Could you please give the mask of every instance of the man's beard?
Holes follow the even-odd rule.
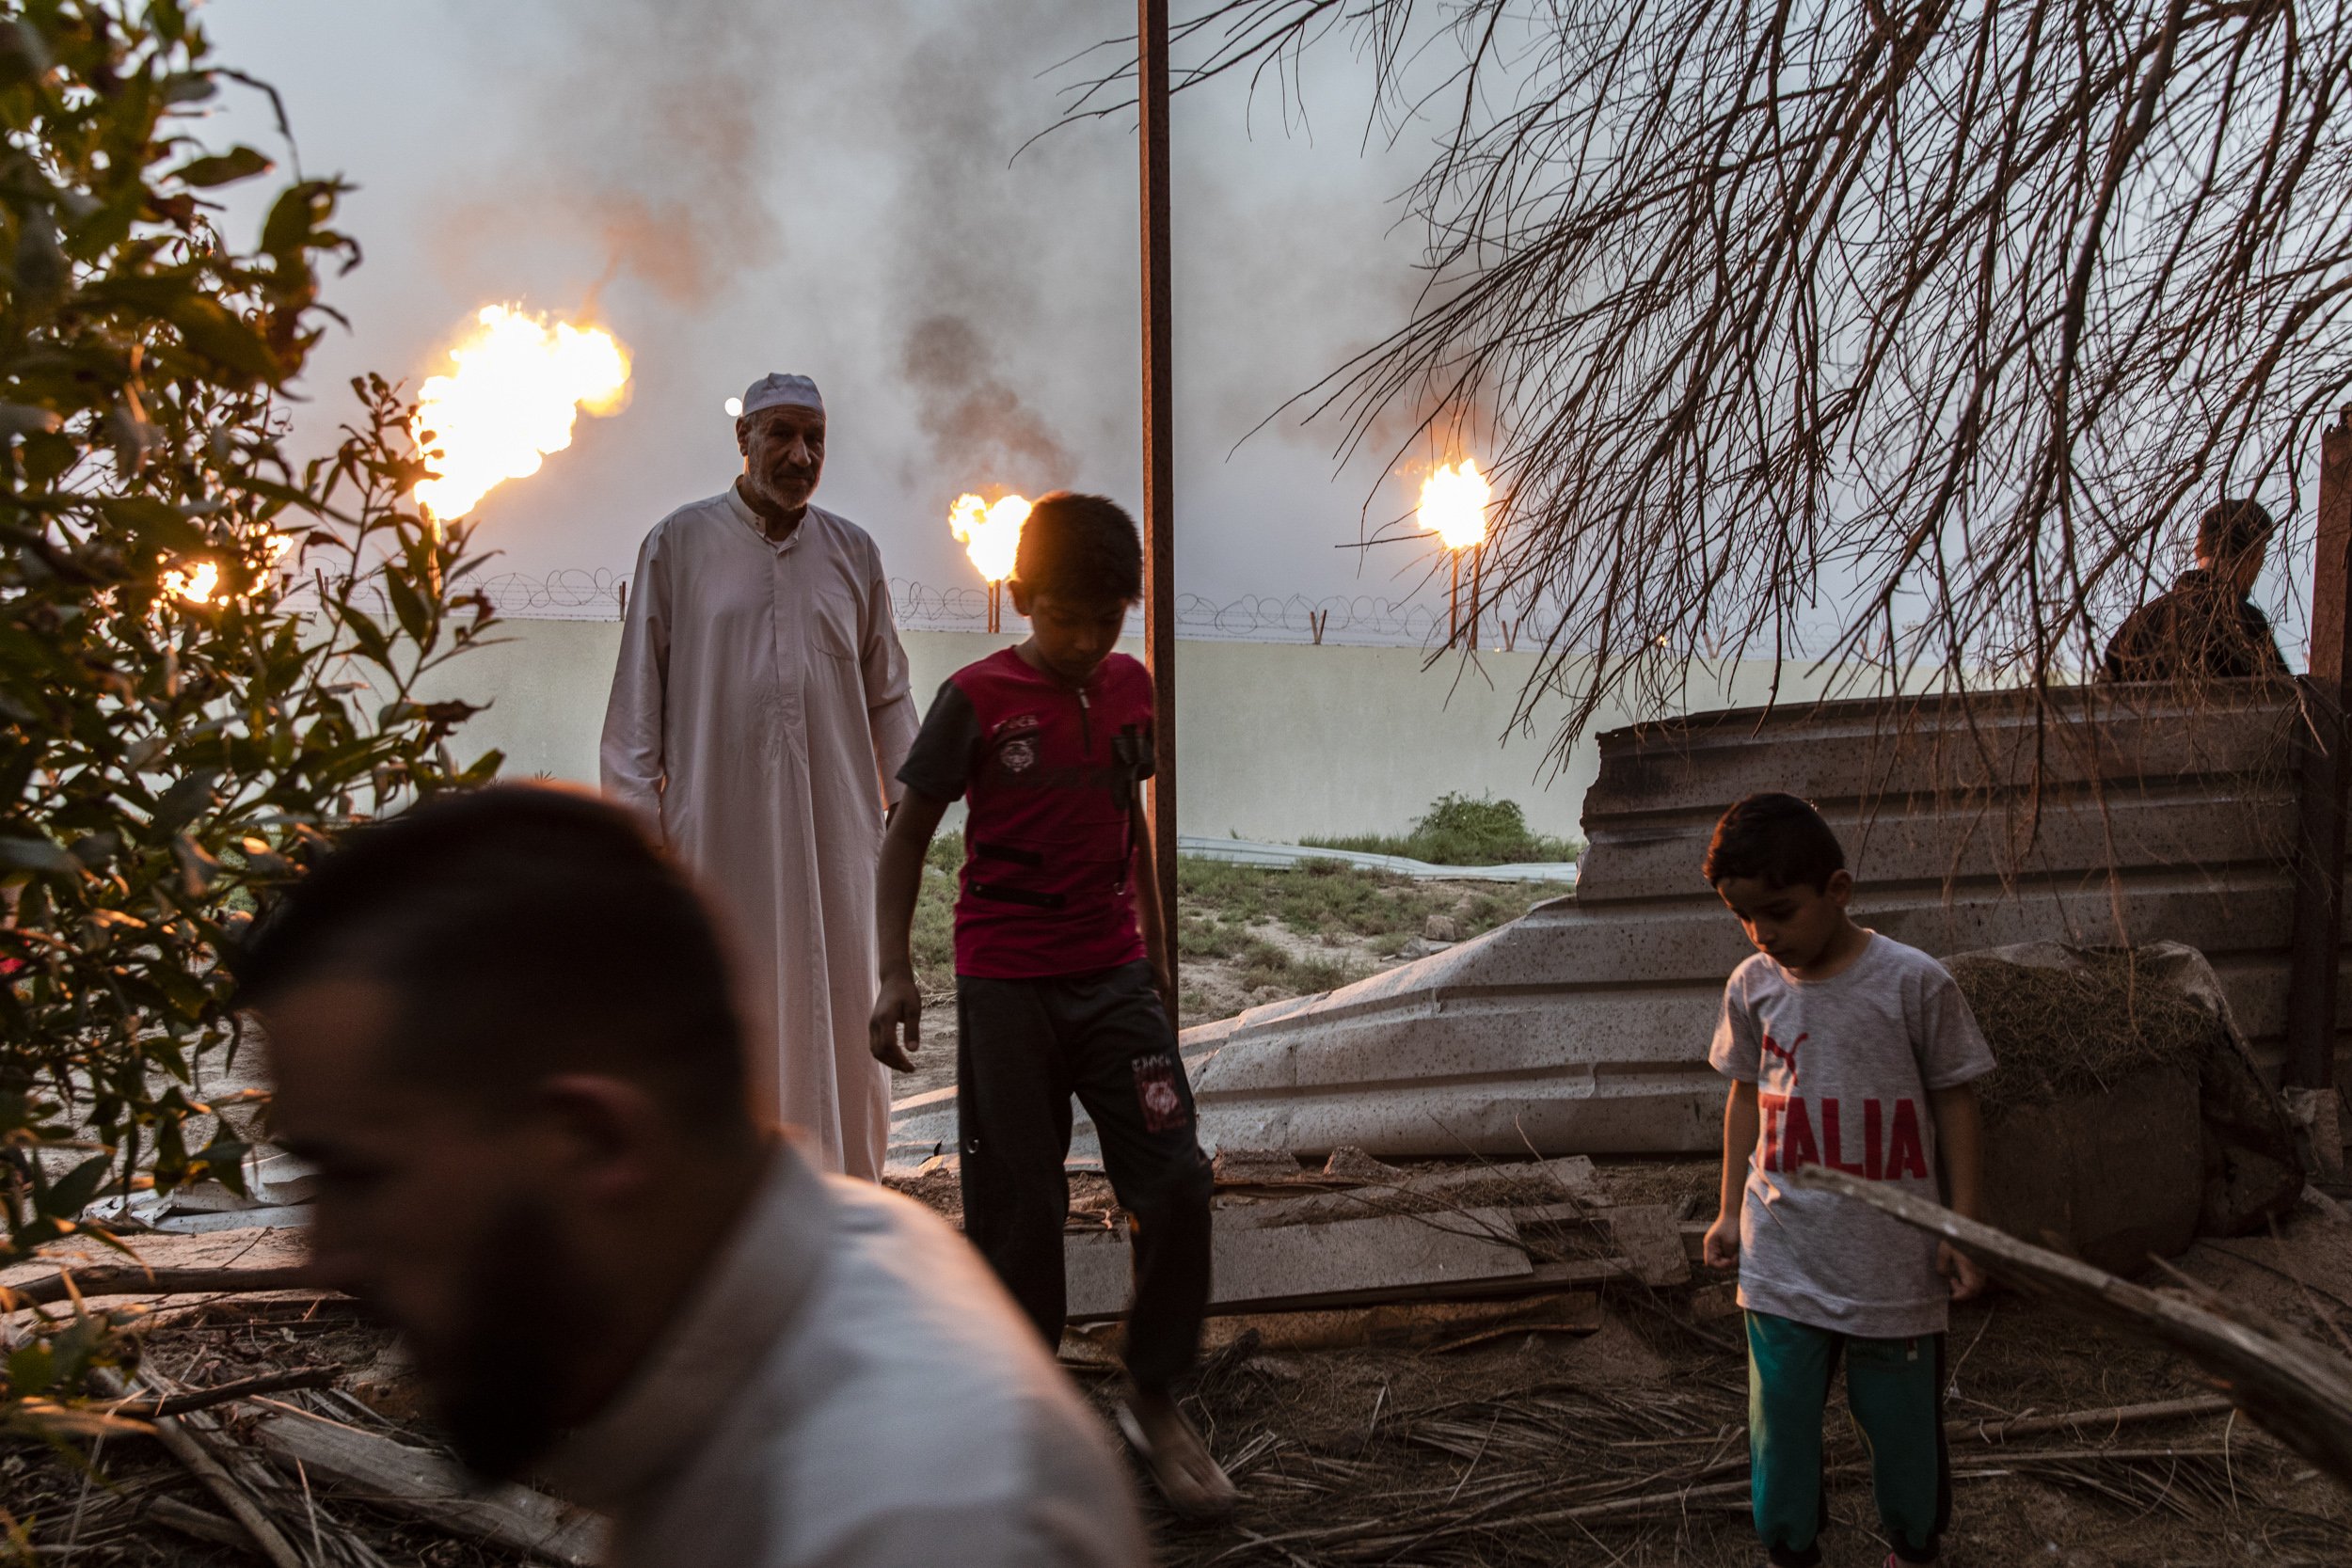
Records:
[[[511,1200],[484,1232],[483,1243],[467,1273],[467,1307],[460,1334],[431,1371],[437,1402],[447,1439],[468,1469],[486,1481],[510,1481],[551,1447],[563,1421],[565,1392],[596,1338],[596,1291],[585,1287],[558,1238],[553,1213],[543,1200],[525,1196]]]

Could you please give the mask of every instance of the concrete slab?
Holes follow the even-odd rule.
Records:
[[[1290,1303],[1335,1304],[1404,1287],[1440,1287],[1456,1283],[1530,1277],[1535,1268],[1518,1245],[1509,1211],[1495,1209],[1420,1215],[1377,1217],[1267,1228],[1221,1222],[1215,1230],[1213,1309],[1264,1308]],[[1073,1322],[1100,1321],[1124,1313],[1130,1289],[1130,1253],[1124,1235],[1105,1230],[1072,1236],[1065,1245],[1069,1318]]]

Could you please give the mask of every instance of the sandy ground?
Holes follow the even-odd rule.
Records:
[[[1681,1291],[1609,1290],[1599,1332],[1580,1338],[1527,1334],[1453,1353],[1336,1352],[1268,1355],[1243,1347],[1205,1368],[1191,1396],[1196,1416],[1241,1482],[1245,1507],[1231,1526],[1186,1527],[1154,1511],[1160,1561],[1174,1564],[1687,1564],[1725,1568],[1757,1560],[1737,1500],[1697,1497],[1676,1518],[1546,1524],[1547,1498],[1616,1478],[1638,1493],[1696,1458],[1740,1455],[1745,1373],[1735,1322],[1708,1314],[1701,1280]],[[2237,1417],[2220,1416],[1990,1446],[1969,1436],[1954,1443],[1955,1514],[1946,1560],[1961,1567],[2029,1561],[2078,1568],[2241,1563],[2339,1565],[2352,1560],[2352,1496]],[[1947,1416],[1975,1421],[2208,1394],[2193,1367],[2156,1346],[2012,1293],[1954,1310]],[[339,1300],[182,1301],[155,1316],[145,1354],[183,1383],[200,1386],[292,1366],[341,1364],[405,1441],[431,1442],[415,1394],[383,1336]],[[0,1448],[0,1496],[39,1540],[75,1538],[74,1562],[233,1564],[250,1559],[170,1533],[146,1513],[157,1496],[206,1507],[205,1495],[151,1444],[110,1440],[92,1468],[34,1444]],[[2307,1206],[2272,1235],[2200,1243],[2174,1265],[2245,1313],[2333,1343],[2352,1334],[2352,1226]],[[457,1568],[522,1560],[401,1520],[328,1488],[320,1502],[388,1560]],[[1847,1465],[1830,1493],[1829,1568],[1865,1568],[1880,1561],[1860,1449],[1836,1399],[1828,1421],[1831,1464]],[[1602,1162],[1600,1179],[1618,1201],[1704,1202],[1714,1170],[1704,1161]],[[1460,1513],[1460,1497],[1490,1497],[1474,1528],[1369,1557],[1349,1549],[1350,1539]],[[159,1252],[277,1260],[290,1238],[241,1233],[145,1243]],[[1077,1180],[1073,1225],[1104,1225],[1113,1209],[1099,1177]],[[954,1181],[946,1174],[902,1186],[954,1217]],[[1116,1396],[1108,1379],[1080,1373],[1098,1403]]]

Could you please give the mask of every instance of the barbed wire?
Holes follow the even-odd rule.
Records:
[[[1181,593],[1175,605],[1179,634],[1186,639],[1429,646],[1446,640],[1450,617],[1446,605],[1370,595],[1293,594],[1246,594],[1227,601]],[[538,576],[510,572],[482,580],[477,586],[503,618],[618,620],[624,615],[629,577],[606,569],[564,569]],[[987,624],[989,592],[977,584],[944,587],[900,577],[890,579],[894,617],[907,630],[978,630]],[[1495,646],[1542,641],[1538,622],[1525,614],[1511,616],[1490,606],[1486,611],[1482,641]],[[1130,631],[1141,633],[1140,612],[1130,618]],[[1005,623],[1018,624],[1007,606]]]
[[[1177,632],[1182,639],[1282,643],[1438,648],[1449,641],[1452,613],[1447,603],[1371,595],[1246,594],[1223,601],[1194,594],[1177,595]],[[568,568],[539,575],[510,572],[456,586],[485,594],[501,619],[618,622],[625,615],[630,575],[603,568]],[[980,631],[987,626],[989,593],[983,585],[942,586],[894,577],[889,581],[895,620],[903,631]],[[1477,643],[1488,652],[1539,651],[1562,617],[1554,608],[1488,604],[1478,610]],[[389,613],[381,594],[363,582],[354,594],[354,603],[373,614]],[[296,604],[317,597],[316,582],[302,581],[288,595]],[[1139,610],[1129,617],[1127,632],[1140,638],[1144,623]],[[1000,622],[1009,632],[1022,624],[1007,603]],[[1698,656],[1721,658],[1733,650],[1708,645]]]

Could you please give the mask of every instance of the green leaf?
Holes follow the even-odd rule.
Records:
[[[252,325],[208,299],[190,294],[175,301],[166,315],[193,351],[228,371],[274,384],[284,371],[274,352]]]
[[[153,829],[158,833],[176,833],[213,804],[214,789],[221,774],[218,768],[200,768],[177,781],[157,801],[151,821]]]
[[[163,84],[163,98],[167,104],[180,105],[209,101],[217,95],[217,86],[209,72],[177,74],[167,78]]]
[[[318,225],[333,213],[335,186],[326,182],[310,181],[291,185],[278,197],[264,224],[260,246],[282,266],[294,266],[315,237]]]
[[[50,55],[38,32],[27,23],[10,20],[0,23],[0,87],[14,87],[36,81],[52,70]]]
[[[18,237],[13,257],[17,298],[44,313],[62,298],[71,280],[71,264],[57,237],[54,220],[44,208],[29,207],[20,211]]]
[[[73,1219],[95,1198],[106,1180],[111,1167],[111,1156],[100,1153],[82,1163],[50,1187],[44,1198],[44,1209],[53,1217]]]
[[[206,548],[210,542],[202,528],[167,502],[151,496],[99,497],[95,503],[107,520],[130,531],[147,546],[172,555],[191,554]]]
[[[430,618],[422,598],[403,572],[389,569],[382,579],[400,627],[413,642],[429,647]]]
[[[13,870],[78,876],[83,870],[82,863],[66,849],[47,839],[9,835],[0,837],[0,866]]]
[[[275,166],[268,158],[249,147],[239,145],[227,153],[196,158],[165,177],[194,187],[210,188],[254,177],[270,171]]]

